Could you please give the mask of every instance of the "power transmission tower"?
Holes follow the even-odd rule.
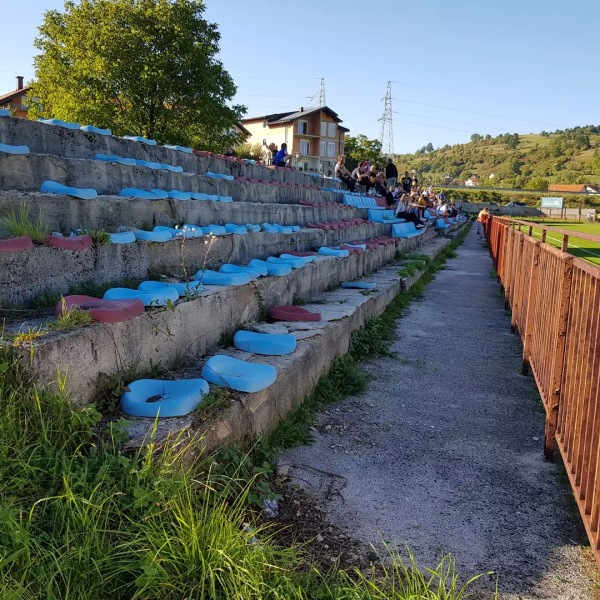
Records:
[[[321,78],[320,91],[313,96],[310,100],[308,104],[308,108],[320,108],[326,106],[325,87],[325,82],[324,78]]]
[[[384,112],[381,121],[380,141],[382,146],[382,152],[388,156],[392,157],[394,153],[392,110],[392,104],[391,81],[388,81],[386,94],[384,99]]]

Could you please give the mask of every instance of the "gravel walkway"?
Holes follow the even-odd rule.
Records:
[[[561,463],[545,463],[542,454],[544,415],[533,380],[520,376],[521,345],[518,337],[510,334],[510,316],[505,312],[489,255],[472,230],[458,254],[428,287],[422,300],[414,302],[398,323],[393,358],[371,361],[364,367],[373,378],[363,396],[349,398],[319,416],[313,445],[286,452],[280,460],[307,490],[321,498],[330,519],[360,541],[380,546],[382,541],[404,547],[408,544],[421,566],[435,566],[443,553],[453,553],[462,579],[491,569],[496,575],[479,580],[476,598],[489,598],[497,582],[501,600],[597,600],[598,574]]]

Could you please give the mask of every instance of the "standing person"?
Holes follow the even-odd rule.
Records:
[[[290,166],[291,156],[287,151],[287,143],[282,143],[280,149],[275,156],[274,162],[275,166],[282,166],[280,167]]]
[[[403,178],[402,179],[402,185],[403,193],[408,194],[410,195],[411,191],[412,184],[412,180],[410,176],[408,171],[406,171]]]
[[[488,207],[484,207],[479,213],[476,222],[476,235],[477,239],[483,239],[484,235],[484,229],[483,225],[489,215],[489,211]]]
[[[386,165],[385,170],[386,184],[388,189],[393,186],[395,187],[398,176],[398,172],[397,168],[392,159],[393,158],[388,158],[388,161]]]

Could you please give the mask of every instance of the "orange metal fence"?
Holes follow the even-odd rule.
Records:
[[[551,229],[563,235],[563,249],[558,249],[532,237],[532,224],[495,216],[489,218],[485,224],[486,236],[497,273],[505,292],[506,302],[512,309],[511,325],[514,331],[518,331],[523,341],[523,374],[533,373],[546,411],[544,454],[551,461],[556,445],[560,451],[599,567],[600,564],[600,267],[566,253],[569,236],[585,237],[577,233]],[[600,237],[587,234],[585,238],[600,243]],[[546,228],[535,224],[536,229],[542,229],[544,240]]]

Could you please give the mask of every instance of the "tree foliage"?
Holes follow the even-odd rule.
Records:
[[[203,19],[204,3],[198,0],[83,0],[78,4],[67,0],[63,11],[46,11],[35,44],[40,53],[34,60],[36,73],[31,96],[41,100],[31,111],[31,117],[45,116],[110,128],[118,135],[131,134],[153,138],[160,142],[220,148],[236,139],[231,128],[244,112],[244,106],[226,106],[236,93],[236,87],[230,75],[216,58],[220,36],[216,26]]]
[[[368,160],[373,164],[381,166],[385,163],[385,158],[382,153],[382,143],[378,140],[370,140],[362,133],[355,137],[347,135],[345,136],[344,151],[346,159],[346,166],[351,170],[355,168],[360,161]]]

